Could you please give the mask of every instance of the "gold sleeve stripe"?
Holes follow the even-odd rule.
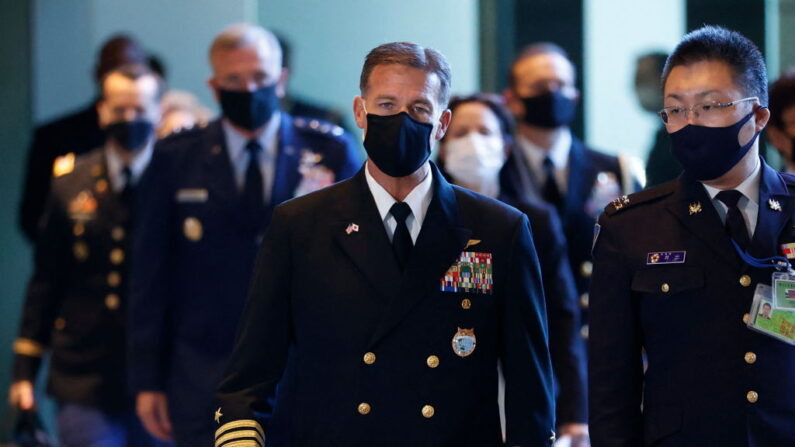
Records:
[[[261,444],[259,445],[264,445],[264,440],[262,436],[258,431],[254,430],[236,430],[234,431],[230,431],[216,439],[215,443],[216,447],[219,447],[225,443],[231,440],[246,438],[254,438]]]
[[[13,349],[14,353],[27,356],[34,357],[41,357],[44,352],[44,347],[39,343],[33,340],[25,338],[18,338],[13,344]]]
[[[223,434],[228,431],[239,428],[248,428],[255,429],[261,436],[264,440],[264,433],[259,423],[252,419],[243,419],[226,423],[216,430],[215,435],[216,440]]]
[[[242,441],[237,441],[226,444],[224,447],[264,447],[256,441],[252,440],[240,440]]]

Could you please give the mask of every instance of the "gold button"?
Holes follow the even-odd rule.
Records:
[[[668,283],[663,283],[661,286],[661,290],[663,293],[667,293],[670,291],[670,287]]]
[[[587,292],[583,293],[580,297],[580,305],[583,309],[587,309],[589,306],[589,293]]]
[[[58,317],[54,322],[54,328],[59,331],[64,329],[66,325],[66,320],[63,318]]]
[[[125,231],[123,227],[119,226],[117,226],[112,229],[111,236],[113,240],[118,242],[124,239],[125,235]]]
[[[372,365],[376,360],[376,356],[373,352],[368,352],[364,354],[363,359],[364,363],[368,365]]]
[[[747,287],[751,285],[751,279],[749,275],[743,275],[739,278],[739,282],[743,287]]]
[[[466,298],[461,301],[461,307],[466,310],[470,309],[472,305],[471,300],[467,298]]]
[[[94,165],[93,167],[92,165],[91,172],[92,176],[97,177],[101,175],[103,173],[103,169],[101,165]]]
[[[744,356],[744,360],[749,364],[753,364],[756,362],[757,358],[756,354],[753,352],[746,352]]]
[[[120,285],[121,281],[121,275],[118,271],[113,271],[108,274],[107,278],[107,282],[110,287],[117,287]]]
[[[743,323],[748,324],[750,318],[750,314],[749,313],[745,313],[742,318],[743,322]]]
[[[82,241],[79,241],[74,244],[73,249],[73,253],[75,257],[78,261],[82,262],[88,259],[89,255],[89,251],[88,247],[86,243]]]
[[[120,303],[120,299],[118,294],[112,293],[106,296],[105,300],[105,304],[107,308],[111,310],[115,310],[119,308]]]
[[[85,227],[83,223],[81,222],[77,222],[73,227],[73,234],[78,237],[83,235],[85,232]]]
[[[431,368],[437,368],[440,362],[439,358],[435,355],[429,355],[431,356],[427,357],[426,362],[427,366]]]
[[[588,261],[586,261],[582,263],[580,270],[582,276],[586,278],[590,277],[592,274],[593,266],[592,262]]]
[[[427,418],[431,418],[435,415],[435,410],[433,406],[429,405],[425,405],[422,409],[422,413],[423,417]]]
[[[756,403],[758,400],[758,393],[754,391],[748,391],[746,397],[748,402],[751,403]]]
[[[101,179],[96,182],[95,186],[95,190],[99,193],[101,194],[105,193],[108,189],[108,183],[105,179]]]
[[[115,249],[111,250],[109,258],[110,258],[111,263],[115,265],[119,265],[124,261],[125,255],[123,250],[119,248],[113,248]]]
[[[358,405],[358,409],[359,414],[364,415],[370,414],[371,408],[370,404],[363,402]]]

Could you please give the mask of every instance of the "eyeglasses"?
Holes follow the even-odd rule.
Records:
[[[664,123],[670,125],[676,125],[685,124],[688,119],[688,112],[692,112],[696,118],[700,123],[708,125],[717,125],[722,124],[724,116],[729,112],[729,108],[739,103],[747,101],[759,101],[758,97],[748,97],[733,101],[724,103],[713,101],[696,104],[690,107],[678,106],[667,107],[662,109],[658,113]]]

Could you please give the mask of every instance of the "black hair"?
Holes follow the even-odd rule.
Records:
[[[785,111],[795,105],[795,66],[792,66],[781,75],[771,86],[769,103],[771,115],[770,120],[770,124],[779,129],[783,130],[785,127],[782,116]]]
[[[762,53],[751,40],[739,33],[719,26],[706,25],[687,34],[677,46],[667,60],[662,75],[663,87],[673,68],[704,61],[720,61],[726,63],[730,68],[734,76],[734,82],[744,91],[746,95],[758,97],[761,105],[767,105],[768,101],[766,65]]]

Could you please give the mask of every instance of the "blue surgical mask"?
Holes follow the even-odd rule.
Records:
[[[700,181],[711,180],[718,178],[725,174],[743,158],[754,144],[760,132],[755,133],[753,137],[744,145],[740,145],[738,140],[741,129],[753,116],[755,112],[751,112],[735,124],[724,127],[709,127],[690,124],[679,130],[670,134],[673,155],[678,159],[687,174]]]

